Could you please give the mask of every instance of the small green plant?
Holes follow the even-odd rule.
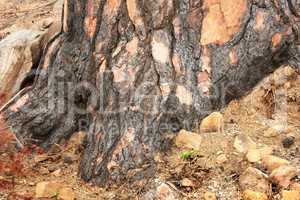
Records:
[[[179,155],[181,159],[185,160],[192,159],[194,156],[195,158],[195,153],[192,151],[182,151],[182,153],[181,151]]]
[[[50,198],[58,199],[59,195],[59,192],[57,192]]]

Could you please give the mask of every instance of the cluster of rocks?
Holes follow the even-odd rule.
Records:
[[[288,160],[273,155],[274,148],[266,145],[257,145],[247,134],[241,134],[235,137],[233,145],[237,155],[245,157],[245,158],[251,167],[247,168],[240,176],[239,181],[239,186],[242,190],[243,199],[248,200],[267,200],[275,195],[280,196],[280,199],[285,200],[300,200],[300,185],[292,181],[297,175],[297,168],[291,164]],[[181,130],[175,139],[176,146],[195,150],[203,149],[203,139],[202,134]],[[199,129],[201,133],[210,132],[223,132],[224,122],[223,117],[221,113],[214,113],[202,121]],[[279,194],[275,194],[272,190],[275,186],[280,192]],[[222,154],[222,155],[227,162],[228,158]],[[224,163],[223,161],[219,163]]]
[[[288,160],[283,159],[273,155],[272,156],[273,150],[271,147],[265,146],[259,147],[256,143],[251,140],[251,138],[245,135],[240,135],[236,137],[234,144],[235,149],[240,153],[244,154],[247,160],[258,168],[252,167],[247,168],[244,172],[240,177],[239,182],[240,186],[243,191],[243,196],[245,200],[268,200],[272,195],[272,185],[282,189],[281,194],[281,198],[284,200],[296,200],[300,199],[300,193],[299,187],[295,187],[296,183],[292,183],[292,179],[297,176],[297,168],[291,164]]]

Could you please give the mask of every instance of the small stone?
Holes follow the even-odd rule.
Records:
[[[65,200],[75,200],[76,197],[74,191],[72,189],[65,187],[64,187],[59,190],[58,199]]]
[[[237,151],[237,152],[246,154],[247,153],[249,149],[256,149],[256,145],[254,141],[252,141],[252,139],[248,136],[244,134],[240,134],[242,135],[238,135],[235,139],[234,143],[234,147]]]
[[[178,196],[179,196],[177,192],[168,185],[165,183],[160,184],[158,187],[157,186],[155,197],[156,195],[157,199],[173,200],[177,200],[179,199]]]
[[[53,172],[52,171],[52,175],[56,176],[57,177],[61,176],[61,169],[59,169],[57,170]]]
[[[45,175],[49,174],[49,170],[47,168],[43,167],[41,167],[39,171],[41,173],[39,174]]]
[[[45,19],[42,23],[42,29],[47,29],[48,28],[53,24],[54,20],[55,19],[50,18],[49,19]]]
[[[175,139],[175,142],[176,146],[181,147],[197,150],[199,150],[201,148],[202,136],[201,136],[198,134],[191,132],[189,132],[185,130],[181,130],[178,134]]]
[[[247,154],[246,157],[249,162],[254,163],[259,162],[261,159],[261,151],[257,149],[250,149]]]
[[[292,183],[290,187],[290,189],[294,190],[298,190],[296,191],[300,192],[300,183]]]
[[[56,164],[50,164],[52,165],[48,165],[47,167],[49,171],[49,172],[53,172],[59,169],[59,166]]]
[[[194,187],[195,186],[193,182],[194,181],[189,180],[191,179],[185,178],[183,180],[182,178],[181,185],[184,187]]]
[[[268,155],[271,155],[273,152],[273,148],[269,147],[262,147],[264,148],[256,149],[249,149],[247,154],[246,157],[248,161],[252,163],[256,163],[260,162],[262,158]]]
[[[36,198],[50,198],[59,194],[59,189],[60,191],[61,185],[59,183],[55,182],[39,182],[41,183],[37,183],[36,188]]]
[[[224,154],[222,154],[218,156],[216,160],[217,163],[220,164],[226,163],[228,160],[227,156]]]
[[[264,133],[264,136],[270,138],[270,137],[274,137],[279,136],[279,132],[273,128],[271,128],[267,129]]]
[[[64,163],[68,164],[72,164],[76,159],[74,155],[69,153],[67,153],[63,155],[63,159]]]
[[[224,128],[224,122],[223,115],[219,112],[214,112],[207,117],[202,120],[200,127],[200,131],[201,133],[214,132],[223,132]]]
[[[295,177],[297,174],[297,170],[295,167],[286,165],[282,165],[284,166],[279,167],[272,171],[271,175],[270,176],[270,180],[274,183],[275,183],[284,188],[288,187],[290,185],[291,181],[291,179]]]
[[[271,187],[269,182],[267,179],[267,175],[255,168],[251,167],[250,167],[245,170],[245,172],[240,176],[239,180],[239,184],[243,191],[246,190],[251,190],[263,193],[269,193]]]
[[[288,191],[284,190],[283,192],[282,190],[282,200],[300,200],[300,192],[295,190]]]
[[[43,162],[49,159],[49,156],[45,154],[41,154],[43,155],[36,155],[34,158],[34,162],[36,163]]]
[[[251,190],[247,190],[243,192],[243,199],[246,200],[268,200],[268,196],[264,193],[256,192]]]
[[[217,200],[216,194],[211,192],[206,192],[204,195],[204,199],[207,200]]]
[[[29,182],[28,185],[30,186],[34,186],[37,185],[33,182]]]
[[[284,165],[288,165],[290,164],[289,161],[286,160],[275,156],[269,155],[262,157],[262,163],[264,167],[268,169],[269,172],[271,172],[275,169],[279,167]]]
[[[290,148],[295,142],[295,138],[291,136],[292,137],[288,137],[282,140],[283,147],[286,148]]]

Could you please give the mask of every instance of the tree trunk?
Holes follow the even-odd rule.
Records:
[[[47,149],[52,145],[66,140],[77,130],[88,130],[79,173],[83,179],[101,185],[148,177],[155,173],[155,154],[168,148],[171,134],[181,129],[193,129],[198,125],[199,121],[213,111],[221,109],[231,101],[244,95],[264,77],[283,64],[292,64],[297,67],[299,57],[297,42],[298,36],[297,8],[294,1],[282,0],[265,1],[261,0],[154,0],[150,1],[126,0],[65,0],[62,31],[48,46],[39,66],[39,73],[31,90],[22,95],[6,107],[2,115],[6,123],[23,143],[36,143]]]

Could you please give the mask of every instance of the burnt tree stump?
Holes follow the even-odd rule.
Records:
[[[9,105],[0,116],[23,143],[36,143],[47,149],[52,145],[68,139],[73,133],[88,126],[88,133],[80,167],[80,175],[85,180],[100,185],[120,183],[133,174],[132,179],[150,177],[155,171],[155,162],[153,158],[155,154],[168,148],[168,134],[183,129],[189,130],[198,125],[199,121],[212,112],[221,109],[231,101],[246,94],[263,78],[285,63],[298,67],[299,61],[298,30],[298,6],[295,1],[285,0],[126,0],[65,0],[62,31],[48,46],[39,65],[39,73],[31,89]]]

